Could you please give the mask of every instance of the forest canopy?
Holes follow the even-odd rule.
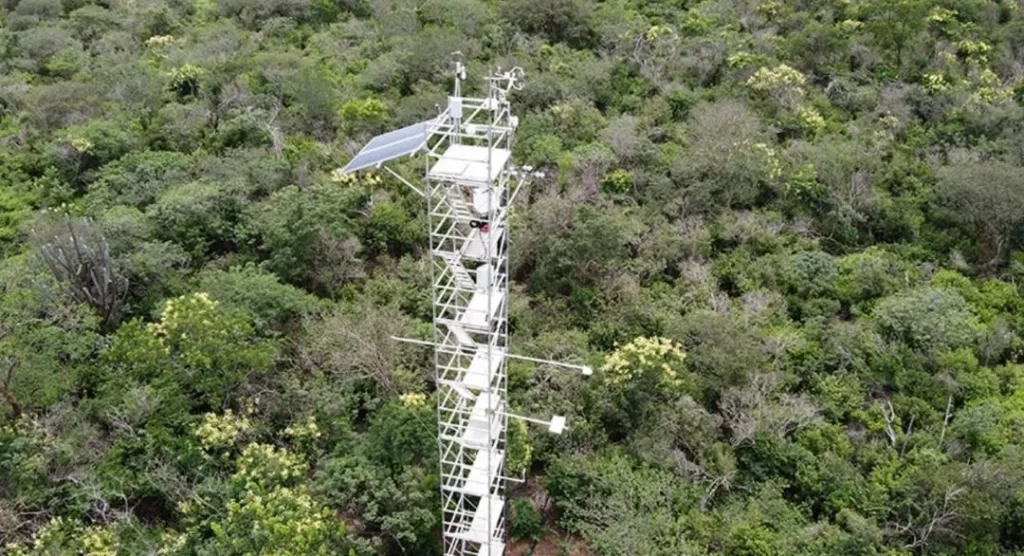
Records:
[[[1005,0],[0,0],[0,552],[15,555],[440,555],[441,521],[431,353],[388,340],[391,334],[426,339],[432,325],[426,209],[423,199],[385,172],[337,172],[373,135],[432,117],[451,89],[453,52],[468,66],[467,94],[480,94],[495,68],[523,67],[525,87],[510,97],[520,119],[512,158],[537,173],[511,212],[511,345],[523,355],[579,362],[596,370],[589,379],[518,361],[509,366],[510,407],[521,414],[567,416],[570,427],[562,437],[516,424],[510,428],[509,470],[528,479],[509,490],[510,554],[804,556],[1012,555],[1024,553],[1024,38],[1024,2]]]

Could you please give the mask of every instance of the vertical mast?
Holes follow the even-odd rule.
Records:
[[[429,209],[435,359],[438,390],[438,443],[440,466],[445,556],[479,555],[503,556],[505,548],[506,432],[507,428],[508,278],[507,234],[510,188],[518,184],[513,177],[510,160],[514,123],[506,94],[516,81],[512,72],[488,78],[486,98],[461,97],[462,65],[457,63],[454,95],[450,97],[427,154],[431,164],[424,180]]]
[[[433,341],[392,337],[396,340],[433,347],[437,393],[438,444],[444,556],[504,556],[506,536],[505,520],[507,425],[509,417],[547,426],[550,433],[559,434],[565,430],[565,417],[554,415],[549,421],[513,414],[507,410],[507,360],[515,359],[593,374],[590,367],[511,354],[508,344],[509,260],[508,241],[510,203],[527,177],[510,164],[513,136],[519,120],[512,115],[507,93],[520,88],[521,69],[497,73],[487,79],[487,96],[480,98],[462,96],[465,67],[457,62],[454,92],[438,117],[373,137],[340,172],[346,174],[369,168],[383,168],[426,199],[430,240],[430,272],[433,328]],[[422,153],[424,157],[424,181],[422,191],[386,165],[389,161]]]

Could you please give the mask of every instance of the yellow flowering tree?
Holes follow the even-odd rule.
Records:
[[[757,70],[747,81],[747,86],[756,93],[773,99],[785,108],[795,108],[806,94],[806,77],[797,70],[785,64],[781,64],[773,68],[763,67]]]
[[[202,292],[179,297],[168,301],[159,321],[146,328],[163,348],[173,366],[186,376],[181,377],[202,397],[216,403],[222,403],[223,397],[248,374],[268,369],[273,363],[275,351],[271,343],[256,336],[249,319],[225,311],[207,294]]]
[[[257,335],[249,317],[227,311],[206,294],[193,294],[170,300],[157,322],[146,325],[137,319],[123,324],[111,338],[109,346],[101,352],[95,376],[90,378],[112,407],[107,413],[112,420],[130,418],[132,428],[145,428],[150,435],[162,435],[196,425],[207,435],[199,446],[208,456],[221,455],[240,434],[248,429],[248,423],[231,414],[203,417],[200,423],[191,416],[230,402],[236,390],[248,376],[261,374],[271,368],[277,354],[273,341]],[[138,441],[147,450],[161,450],[168,445]]]
[[[823,116],[814,107],[804,106],[799,109],[798,116],[799,124],[804,133],[811,137],[822,133],[825,129],[827,124]]]
[[[686,355],[678,343],[664,337],[639,337],[620,347],[606,358],[600,369],[600,379],[607,388],[612,420],[627,426],[637,425],[645,419],[648,408],[681,392],[689,378],[685,368]]]
[[[203,420],[195,430],[195,434],[205,454],[212,456],[227,457],[241,436],[251,429],[250,421],[243,416],[237,416],[229,409],[221,415],[210,413],[204,415]]]
[[[166,535],[162,542],[161,554],[174,555],[194,554],[300,556],[312,555],[345,554],[348,549],[346,526],[330,508],[315,501],[307,484],[309,467],[302,457],[285,448],[259,443],[249,443],[234,462],[235,471],[228,481],[229,495],[219,503],[209,500],[187,501],[180,504],[178,509],[186,526],[183,532]],[[245,429],[244,421],[225,413],[219,417],[208,416],[195,434],[204,446],[216,446],[231,442]],[[289,427],[293,435],[305,436],[316,433],[315,422],[308,421],[295,428]]]
[[[389,117],[387,105],[381,100],[374,98],[366,98],[364,99],[351,99],[342,104],[338,114],[344,126],[350,130],[357,131],[373,128],[387,121]]]
[[[200,79],[207,73],[204,69],[190,63],[186,63],[181,66],[173,70],[170,74],[170,80],[169,89],[181,98],[185,98],[198,95],[200,86]]]
[[[9,556],[49,555],[104,556],[115,556],[118,552],[118,542],[114,533],[110,528],[94,526],[86,527],[72,520],[56,516],[36,532],[30,545],[15,544],[7,547]]]
[[[402,404],[407,407],[417,407],[422,406],[426,403],[427,397],[424,393],[406,393],[400,395],[399,398]]]
[[[304,454],[309,455],[316,453],[318,445],[323,434],[314,416],[310,416],[303,421],[297,422],[287,427],[284,431],[284,435],[292,440],[295,446]]]
[[[661,386],[671,386],[679,384],[679,369],[686,356],[679,345],[670,339],[659,337],[639,337],[620,347],[613,353],[607,357],[601,369],[604,381],[609,384],[620,386],[641,381],[649,381]]]

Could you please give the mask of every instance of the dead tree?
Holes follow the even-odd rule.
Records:
[[[883,530],[884,535],[902,537],[905,541],[904,548],[912,550],[926,548],[935,537],[957,538],[961,536],[957,529],[959,515],[957,507],[957,500],[967,490],[963,487],[958,485],[950,485],[942,493],[941,500],[932,500],[920,507],[917,512],[907,512],[905,519],[895,519],[887,521]]]
[[[730,435],[730,443],[734,448],[753,440],[758,432],[768,432],[782,438],[799,428],[819,420],[817,407],[805,396],[786,393],[782,388],[782,375],[775,373],[756,374],[747,386],[731,388],[725,391],[719,404],[719,412]]]
[[[897,443],[898,437],[896,431],[898,427],[896,423],[897,415],[890,400],[886,400],[884,404],[879,404],[879,408],[882,414],[886,424],[886,433],[891,446],[895,447]]]

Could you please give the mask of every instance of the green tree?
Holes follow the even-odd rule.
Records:
[[[0,342],[0,391],[3,415],[16,418],[27,410],[39,410],[57,402],[72,389],[75,379],[75,371],[86,362],[98,339],[99,320],[93,310],[69,297],[51,295],[52,290],[59,290],[61,286],[45,270],[36,268],[25,256],[0,260]]]
[[[1003,262],[1008,252],[1014,245],[1013,241],[1022,221],[1021,212],[1024,208],[1024,198],[1019,193],[1024,186],[1019,169],[1010,165],[998,162],[990,162],[979,164],[941,167],[937,173],[938,181],[936,190],[943,207],[947,209],[952,220],[966,227],[975,235],[982,247],[981,256],[983,266],[991,268]]]
[[[360,226],[356,216],[368,200],[368,191],[360,186],[342,187],[332,184],[320,184],[305,192],[295,187],[287,187],[273,193],[267,200],[249,206],[242,228],[242,235],[266,261],[267,268],[288,282],[304,286],[315,291],[327,292],[362,274],[359,257],[361,246],[357,234]]]
[[[976,338],[978,323],[970,313],[967,304],[959,294],[946,290],[921,287],[880,300],[872,314],[880,329],[889,339],[905,343],[911,347],[930,353],[935,353],[958,348],[969,344]]]
[[[274,343],[256,336],[249,317],[226,312],[218,302],[205,293],[198,293],[169,300],[161,312],[159,321],[146,326],[136,321],[127,324],[117,331],[101,358],[106,364],[105,376],[112,380],[120,374],[139,381],[169,381],[194,394],[192,402],[195,406],[220,407],[230,398],[234,390],[249,376],[267,371],[274,362],[275,348]],[[112,383],[110,387],[120,390],[126,386]]]
[[[228,186],[206,181],[193,181],[167,189],[147,211],[156,224],[158,237],[179,244],[197,262],[209,253],[227,249],[231,246],[234,238],[234,226],[240,211],[241,198]]]
[[[583,536],[599,555],[607,555],[632,553],[641,554],[664,555],[694,552],[700,549],[690,539],[685,527],[677,517],[696,505],[699,495],[693,487],[673,473],[636,465],[623,452],[613,452],[581,458],[562,457],[552,465],[545,479],[545,485],[561,512],[560,519],[562,526]]]
[[[741,103],[730,100],[716,103],[701,104],[693,109],[687,128],[688,153],[674,163],[673,174],[695,209],[711,211],[716,207],[748,206],[756,200],[771,174],[768,155],[767,137],[757,116]]]
[[[921,0],[898,0],[893,2],[875,1],[866,3],[860,8],[861,16],[866,22],[867,29],[879,45],[894,56],[897,71],[902,71],[905,52],[921,34],[926,24],[926,17],[929,4]]]

